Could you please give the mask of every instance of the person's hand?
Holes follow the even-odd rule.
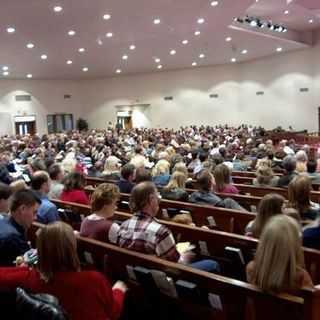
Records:
[[[192,251],[188,251],[184,252],[184,253],[180,255],[180,259],[181,259],[183,264],[188,264],[192,263],[196,256],[196,254]]]
[[[113,285],[112,289],[118,289],[125,293],[128,289],[127,285],[122,281],[118,281]]]

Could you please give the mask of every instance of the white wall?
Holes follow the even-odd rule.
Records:
[[[4,128],[4,118],[1,113],[8,112],[12,115],[35,114],[37,118],[37,130],[41,133],[46,132],[46,115],[61,112],[74,113],[74,120],[81,116],[88,118],[91,128],[105,128],[109,121],[115,122],[118,109],[114,106],[136,104],[151,104],[148,108],[134,107],[132,116],[134,125],[140,127],[171,127],[176,128],[181,125],[198,124],[217,124],[226,123],[234,125],[245,123],[260,125],[271,128],[281,125],[286,128],[291,125],[296,129],[318,130],[318,108],[320,104],[320,66],[318,62],[320,55],[320,45],[318,40],[318,45],[310,49],[288,53],[278,54],[274,56],[244,63],[167,72],[160,72],[130,76],[120,76],[100,80],[74,81],[38,81],[34,80],[20,81],[0,80],[0,126]],[[13,96],[17,94],[31,93],[33,100],[29,103],[16,102]],[[63,98],[64,94],[71,94],[72,98],[68,101]],[[173,101],[163,101],[165,96],[173,96]],[[309,92],[301,93],[299,88],[309,88]],[[218,99],[208,97],[211,93],[219,95]],[[256,91],[263,91],[265,95],[257,96]]]
[[[5,80],[0,80],[0,128],[12,129],[8,133],[13,133],[14,127],[14,116],[21,115],[35,115],[37,130],[41,134],[47,131],[47,114],[62,113],[74,113],[74,119],[76,119],[80,116],[84,116],[83,111],[82,100],[79,91],[79,83],[74,81],[48,81],[26,80],[21,81]],[[15,95],[27,95],[27,94],[32,96],[32,101],[20,102],[15,101]],[[72,95],[71,99],[64,99],[64,94],[68,94]],[[4,130],[0,130],[0,134],[4,134]]]

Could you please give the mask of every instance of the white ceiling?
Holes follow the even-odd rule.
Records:
[[[123,74],[130,74],[146,72],[157,72],[185,68],[192,68],[192,63],[196,62],[198,66],[209,66],[218,64],[231,63],[231,58],[236,58],[238,63],[277,53],[275,48],[282,47],[283,52],[305,48],[311,44],[306,41],[311,32],[320,27],[320,0],[314,0],[236,0],[220,0],[218,6],[212,7],[210,0],[54,0],[3,0],[1,4],[0,19],[0,71],[3,66],[9,66],[9,75],[5,76],[0,73],[0,78],[19,79],[26,78],[26,74],[32,74],[33,79],[90,79],[111,76],[122,76],[116,74],[116,69],[121,69]],[[235,17],[245,16],[246,14],[285,25],[290,29],[287,33],[281,34],[243,26],[232,22]],[[56,14],[53,8],[59,4],[64,9]],[[16,30],[13,34],[7,33],[6,29],[12,25]],[[111,14],[111,19],[105,20],[101,17],[105,14]],[[152,21],[158,17],[162,23],[155,25]],[[33,43],[35,48],[29,49],[25,46],[29,43]],[[76,35],[72,36],[67,35],[70,30],[76,31]],[[200,18],[206,19],[202,25],[196,21]],[[112,32],[114,37],[106,38],[107,32]],[[156,57],[162,59],[160,64],[153,61]],[[226,37],[232,37],[232,42],[225,42]],[[136,50],[129,50],[130,45],[136,45]],[[170,55],[170,50],[176,50],[176,55]],[[78,48],[85,48],[85,52],[79,53]],[[40,59],[43,54],[47,55],[47,60]],[[189,44],[183,45],[182,40],[188,40]],[[122,55],[129,55],[127,60],[122,59]],[[193,34],[198,30],[202,33],[197,36]],[[72,60],[73,64],[67,65],[67,60]],[[87,72],[81,71],[85,67],[89,68]],[[248,54],[242,54],[242,50],[247,50]],[[204,54],[205,58],[199,58],[199,54]],[[162,69],[157,69],[158,64],[162,65]],[[290,11],[286,16],[284,10]],[[313,23],[308,23],[311,18]]]

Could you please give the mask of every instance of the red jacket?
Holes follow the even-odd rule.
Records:
[[[60,200],[69,202],[73,202],[81,204],[88,205],[89,204],[89,200],[87,195],[86,195],[85,191],[81,190],[72,190],[68,191],[63,191],[60,197]]]
[[[118,289],[112,290],[111,286],[107,279],[101,274],[95,271],[69,272],[60,272],[55,274],[53,280],[47,283],[41,279],[38,271],[24,267],[10,267],[6,268],[0,268],[0,289],[14,289],[18,286],[31,291],[33,293],[48,293],[58,298],[59,302],[72,320],[111,320],[119,318],[123,307],[124,293]]]

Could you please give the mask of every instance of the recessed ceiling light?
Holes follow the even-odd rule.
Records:
[[[64,9],[60,6],[56,6],[52,9],[56,12],[57,12],[57,13],[62,11]]]
[[[231,37],[227,37],[225,40],[227,41],[225,42],[229,42],[233,40],[232,39]]]
[[[34,76],[31,74],[27,74],[27,78],[32,78]]]
[[[170,53],[171,55],[175,55],[176,53],[176,51],[175,50],[171,50]]]
[[[118,74],[119,74],[123,71],[121,69],[117,69],[116,72]]]
[[[34,44],[30,43],[29,43],[25,46],[30,49],[34,48]]]
[[[47,56],[48,55],[45,54],[41,55],[41,59],[44,60],[48,59],[47,58]]]
[[[8,27],[7,30],[8,33],[14,33],[16,31],[14,27]]]
[[[160,63],[161,60],[159,58],[155,58],[155,62],[158,63]]]
[[[113,37],[113,33],[112,32],[108,32],[106,35],[106,37],[110,38]]]
[[[283,49],[280,47],[279,47],[275,50],[278,52],[282,52]]]
[[[202,59],[205,58],[205,54],[200,54],[199,57],[200,58]]]
[[[289,13],[289,10],[285,10],[284,13],[286,15],[290,14]]]
[[[158,65],[157,67],[158,69],[162,69],[162,65]]]
[[[83,72],[87,72],[88,71],[88,67],[83,67],[82,70]]]
[[[3,66],[2,69],[4,71],[6,71],[10,68],[7,66]]]
[[[231,61],[232,63],[233,61],[233,63],[237,61],[236,58],[232,58]]]
[[[199,31],[195,31],[195,33],[193,33],[197,36],[200,35],[201,32]]]
[[[135,50],[136,48],[136,46],[135,45],[131,45],[129,48],[131,49],[129,50]]]
[[[82,53],[85,52],[85,48],[79,48],[78,51]]]
[[[103,17],[104,20],[109,20],[111,17],[111,15],[109,14],[104,14]]]
[[[217,1],[212,1],[211,4],[211,6],[215,7],[216,6],[220,3]]]
[[[205,20],[204,18],[200,18],[197,20],[198,24],[202,24],[206,21]]]
[[[194,62],[193,61],[192,66],[197,66],[197,64],[198,63]]]
[[[127,60],[128,59],[128,55],[123,55],[122,58],[123,60]]]
[[[72,60],[68,60],[66,63],[69,65],[71,65],[73,63]]]
[[[156,24],[160,24],[161,20],[158,18],[156,19],[154,19],[153,23]]]
[[[188,44],[189,41],[188,40],[184,40],[183,39],[182,44]]]
[[[311,24],[315,21],[313,19],[309,19],[309,23]]]
[[[68,35],[71,36],[73,36],[77,33],[73,30],[69,30],[71,31],[68,31]]]
[[[8,71],[4,71],[2,74],[4,75],[2,76],[8,76],[9,74],[9,72]]]
[[[240,52],[243,54],[247,54],[249,52],[245,49]]]

